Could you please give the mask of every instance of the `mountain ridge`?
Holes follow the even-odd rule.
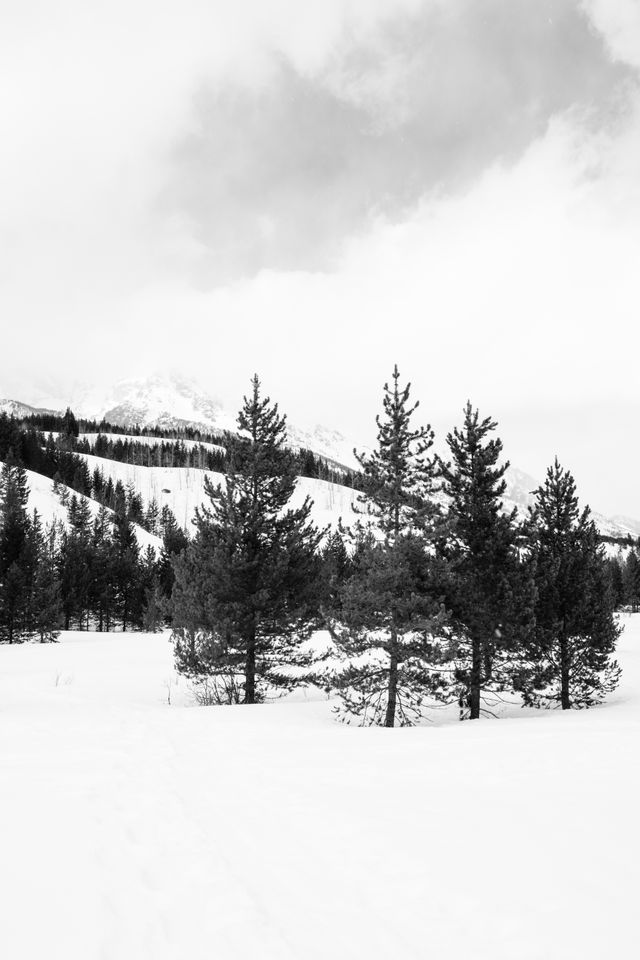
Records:
[[[148,377],[121,379],[106,393],[94,387],[75,387],[66,399],[62,397],[45,398],[44,404],[38,407],[12,399],[0,400],[0,410],[15,416],[27,416],[38,413],[56,413],[70,406],[77,415],[87,419],[104,420],[124,428],[133,426],[171,430],[191,428],[219,435],[224,431],[237,432],[236,414],[231,415],[219,400],[209,395],[197,381],[179,375],[158,373]],[[318,424],[311,428],[300,427],[287,420],[288,443],[295,448],[306,448],[335,466],[353,470],[360,469],[352,444],[337,430]],[[541,484],[532,477],[512,465],[505,477],[507,488],[504,499],[505,509],[516,509],[522,515],[533,502],[533,493]],[[613,539],[640,535],[640,520],[623,515],[607,516],[592,509],[592,515],[602,535]]]

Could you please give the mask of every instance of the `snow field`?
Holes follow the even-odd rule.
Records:
[[[624,684],[607,706],[580,713],[513,713],[512,718],[389,730],[345,727],[333,722],[330,702],[317,693],[260,707],[193,707],[185,681],[175,679],[168,635],[65,633],[57,645],[0,646],[0,754],[4,760],[0,802],[1,955],[16,960],[46,956],[52,960],[245,960],[384,960],[434,957],[510,960],[568,960],[632,956],[640,858],[638,815],[640,708],[640,617],[627,618],[620,652]]]
[[[186,467],[148,467],[132,465],[80,453],[87,463],[90,470],[101,469],[106,479],[110,476],[115,484],[120,479],[124,485],[131,484],[142,497],[145,506],[153,499],[162,507],[167,504],[174,514],[178,523],[186,530],[191,532],[196,507],[209,502],[204,489],[206,476],[216,485],[224,483],[224,477],[221,473]],[[312,519],[320,528],[329,525],[336,526],[340,517],[346,525],[353,523],[357,518],[351,506],[356,502],[357,493],[350,488],[319,479],[299,478],[291,504],[293,508],[299,507],[308,494],[314,502]]]
[[[67,509],[53,489],[53,481],[47,477],[27,469],[26,473],[29,492],[28,510],[31,515],[36,509],[44,526],[57,522],[68,525],[68,516]],[[159,553],[162,548],[162,539],[148,532],[138,525],[134,524],[137,540],[142,552],[150,545]],[[100,504],[91,498],[82,495],[68,488],[69,497],[74,495],[87,501],[89,505],[92,519],[96,517],[100,509]],[[3,465],[0,460],[0,471]]]

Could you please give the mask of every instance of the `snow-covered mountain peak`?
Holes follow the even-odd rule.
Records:
[[[120,381],[91,414],[127,426],[136,425],[155,427],[178,427],[187,425],[212,429],[228,429],[232,426],[220,402],[203,390],[196,381],[170,374],[155,374],[146,378],[134,378]]]

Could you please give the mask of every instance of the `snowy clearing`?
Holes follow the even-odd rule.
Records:
[[[36,509],[44,526],[59,522],[68,527],[68,510],[54,490],[53,481],[47,477],[32,471],[25,470],[29,492],[28,509],[31,514]],[[158,555],[162,549],[162,540],[137,524],[133,524],[138,544],[143,551],[150,545]],[[74,496],[87,502],[89,506],[92,519],[96,517],[100,509],[100,504],[96,501],[60,484],[61,489],[66,489],[69,497]],[[0,471],[4,465],[0,460]],[[111,516],[114,511],[108,510]]]
[[[640,616],[628,620],[621,647],[623,687],[607,706],[583,713],[547,713],[392,731],[343,727],[333,721],[329,702],[319,697],[254,707],[194,707],[182,679],[176,685],[167,635],[64,634],[59,645],[0,647],[0,731],[4,782],[0,796],[0,901],[3,905],[2,954],[12,960],[42,957],[70,960],[211,960],[423,959],[429,956],[501,960],[565,960],[630,956],[640,868],[638,809],[640,713]]]
[[[86,454],[79,454],[86,462],[91,472],[97,468],[103,472],[105,478],[111,477],[115,484],[120,479],[125,486],[131,484],[140,494],[146,507],[154,498],[160,508],[166,505],[171,509],[178,523],[189,533],[193,532],[192,521],[197,507],[209,502],[204,489],[205,478],[209,478],[215,486],[224,483],[224,474],[190,467],[150,467],[134,465]],[[345,525],[353,524],[357,518],[352,507],[359,495],[351,488],[323,480],[300,477],[290,505],[294,508],[300,507],[306,496],[310,496],[314,502],[311,519],[320,527],[330,525],[336,527],[341,516]]]

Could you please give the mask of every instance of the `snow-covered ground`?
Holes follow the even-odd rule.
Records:
[[[182,680],[175,682],[168,636],[65,634],[57,645],[0,647],[0,905],[0,951],[11,960],[321,960],[422,960],[430,956],[464,960],[576,960],[631,957],[636,951],[636,914],[640,865],[638,744],[640,740],[640,617],[629,618],[621,646],[623,685],[607,706],[581,713],[514,713],[510,718],[392,730],[344,727],[332,721],[331,704],[320,696],[255,707],[195,707]]]
[[[111,477],[115,483],[120,479],[125,485],[132,484],[142,497],[145,506],[154,498],[160,507],[168,505],[182,527],[190,532],[196,507],[208,503],[204,488],[206,476],[216,485],[223,482],[223,474],[194,468],[148,467],[132,465],[84,454],[81,454],[92,473],[95,468],[101,469],[105,477]],[[352,506],[358,496],[351,488],[317,479],[299,478],[296,491],[290,503],[293,508],[300,506],[307,495],[314,501],[313,520],[321,527],[336,525],[341,517],[347,526],[356,519]]]
[[[53,481],[43,475],[27,470],[26,474],[29,493],[28,509],[31,514],[36,509],[44,526],[57,522],[67,525],[68,521],[68,510],[54,490]],[[143,551],[151,545],[158,554],[162,547],[162,540],[138,525],[134,524],[138,544]],[[87,501],[93,518],[99,513],[100,506],[95,500],[85,497],[68,488],[69,497],[74,495]],[[3,465],[0,460],[0,471]]]

